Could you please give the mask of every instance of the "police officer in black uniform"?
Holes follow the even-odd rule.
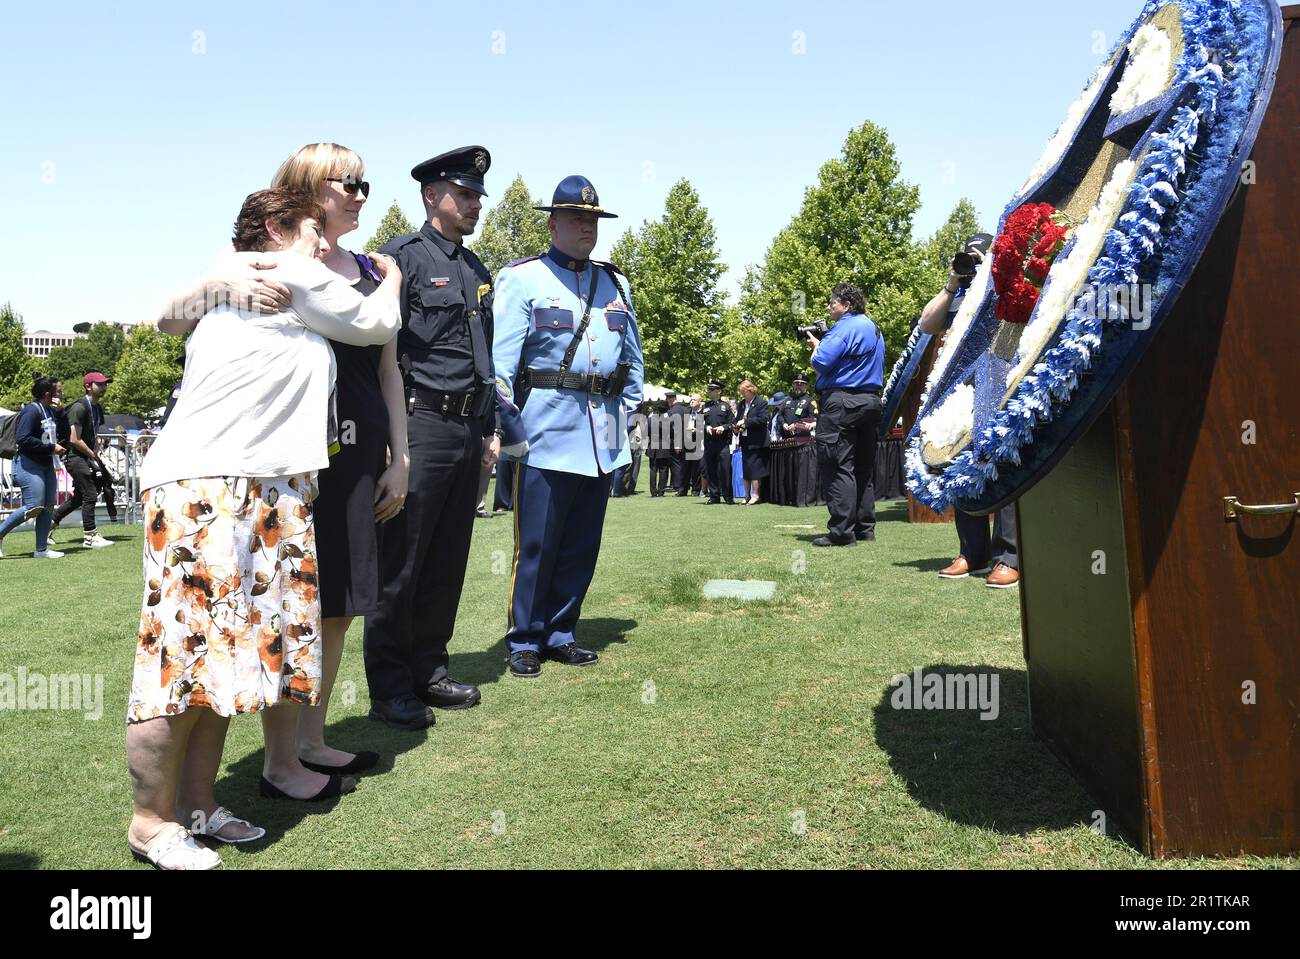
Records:
[[[704,428],[704,459],[708,488],[707,506],[719,504],[724,498],[727,505],[734,505],[731,463],[731,451],[732,427],[735,421],[735,410],[721,399],[722,382],[713,379],[708,385],[708,399],[700,409]]]
[[[688,481],[686,437],[690,427],[691,408],[672,391],[667,391],[666,398],[669,404],[666,416],[672,450],[671,459],[671,486],[676,496],[686,496],[688,492]]]
[[[447,645],[452,636],[469,553],[480,470],[494,463],[499,452],[492,355],[491,277],[482,262],[462,242],[477,226],[490,154],[476,145],[450,151],[415,166],[410,173],[420,185],[427,221],[419,232],[395,238],[380,249],[400,264],[404,283],[397,354],[406,380],[409,418],[410,487],[404,510],[387,525],[383,541],[381,610],[366,620],[364,654],[372,705],[370,716],[400,729],[421,729],[435,722],[432,708],[465,709],[480,702],[480,690],[449,678]]]
[[[803,374],[797,374],[792,381],[792,395],[781,409],[781,438],[791,438],[801,433],[809,433],[812,425],[807,422],[816,416],[812,399],[808,394],[809,379]]]

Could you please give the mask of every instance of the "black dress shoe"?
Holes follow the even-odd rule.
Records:
[[[855,533],[855,540],[859,542],[874,542],[876,538],[873,530],[872,532],[862,533]]]
[[[400,696],[392,699],[382,700],[373,699],[369,717],[384,723],[394,729],[414,731],[426,728],[435,724],[435,716],[432,708],[412,696]]]
[[[812,545],[816,547],[847,546],[856,546],[856,539],[851,539],[844,541],[834,539],[829,536],[822,536],[812,540]]]
[[[457,683],[448,677],[444,677],[435,683],[431,683],[422,691],[416,693],[417,698],[432,707],[449,710],[465,709],[477,705],[481,699],[481,693],[475,685]]]
[[[264,777],[260,778],[259,789],[262,796],[266,798],[281,799],[308,802],[322,801],[338,797],[356,791],[356,781],[350,777],[346,777],[339,775],[331,775],[327,784],[313,796],[302,799],[289,795],[281,790]]]
[[[705,505],[721,505],[721,499],[715,499],[711,498],[707,500]]]
[[[509,663],[511,675],[521,678],[531,678],[541,675],[541,662],[537,653],[529,650],[511,652],[509,659]]]
[[[574,642],[556,647],[547,647],[543,652],[543,657],[548,660],[554,661],[573,666],[584,666],[592,664],[598,660],[598,656],[595,652],[580,648]]]
[[[355,754],[351,761],[341,766],[329,766],[300,759],[300,763],[306,768],[325,775],[344,775],[364,772],[376,766],[380,757],[378,753],[370,751],[363,751]]]

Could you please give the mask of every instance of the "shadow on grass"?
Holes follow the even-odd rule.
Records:
[[[895,567],[916,569],[922,572],[937,572],[944,569],[952,563],[952,557],[941,557],[939,558],[922,558],[909,561],[892,563]]]
[[[287,832],[311,816],[328,813],[349,800],[349,796],[318,802],[305,802],[261,797],[258,786],[263,767],[264,750],[258,750],[245,756],[229,767],[213,788],[216,800],[236,815],[266,829],[268,834],[259,841],[241,845],[241,849],[254,852],[271,847]],[[362,714],[331,723],[326,728],[326,741],[335,748],[352,752],[371,750],[381,754],[377,766],[358,777],[357,792],[382,788],[382,783],[375,780],[393,769],[395,756],[423,745],[432,730],[412,732],[394,730]],[[287,868],[304,868],[307,864],[282,864]]]
[[[493,683],[505,677],[508,671],[508,653],[503,640],[486,650],[458,654],[453,652],[450,658],[449,673],[456,681],[481,686]],[[582,617],[578,622],[576,637],[579,646],[599,653],[612,644],[627,642],[626,635],[637,626],[636,620]]]
[[[911,796],[923,806],[961,824],[991,829],[1004,834],[1021,835],[1040,829],[1059,829],[1090,823],[1097,805],[1033,733],[1029,721],[1026,671],[967,665],[936,664],[924,667],[923,675],[987,675],[990,693],[993,675],[998,677],[996,718],[983,720],[978,707],[963,709],[906,709],[893,706],[902,691],[892,683],[884,689],[874,712],[875,734],[895,773],[904,781]]]
[[[23,852],[25,853],[0,853],[0,871],[27,870],[33,870],[39,868],[41,860],[37,854]]]

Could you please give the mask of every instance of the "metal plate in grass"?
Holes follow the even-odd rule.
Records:
[[[731,580],[716,579],[705,582],[702,593],[706,599],[771,600],[775,593],[776,583],[771,581]]]

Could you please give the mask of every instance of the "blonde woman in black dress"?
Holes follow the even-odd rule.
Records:
[[[377,611],[381,526],[403,509],[408,487],[409,462],[404,395],[394,338],[382,347],[358,347],[332,342],[337,364],[337,405],[339,441],[319,479],[320,493],[315,506],[322,614],[323,652],[321,693],[318,705],[303,707],[294,714],[263,714],[266,743],[263,794],[309,800],[315,793],[303,776],[315,776],[322,785],[330,775],[360,773],[375,766],[379,756],[373,752],[351,753],[328,746],[324,736],[328,704],[341,661],[346,633],[353,619]],[[322,262],[367,296],[378,286],[379,277],[368,257],[352,253],[339,244],[341,237],[355,230],[369,190],[360,156],[333,142],[305,145],[279,167],[272,185],[299,188],[316,196],[326,215],[324,237],[329,249]]]

